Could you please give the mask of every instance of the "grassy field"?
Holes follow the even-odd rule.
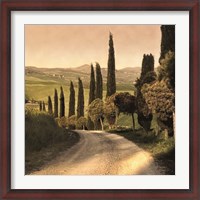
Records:
[[[64,91],[65,99],[65,110],[66,116],[68,115],[69,97],[69,87],[70,79],[67,81],[60,79],[36,74],[33,75],[26,75],[25,82],[25,92],[26,96],[29,100],[44,101],[47,105],[48,100],[48,96],[51,96],[52,102],[53,104],[54,98],[54,89],[57,89],[58,93],[59,96],[60,94],[60,87],[62,86]],[[88,84],[83,81],[84,93],[85,111],[86,111],[88,104],[89,93]],[[134,94],[133,90],[130,90],[131,85],[125,84],[123,84],[119,87],[117,87],[118,92],[129,92],[132,94]],[[77,105],[77,100],[78,90],[77,85],[78,79],[77,82],[74,82],[76,99],[76,104],[74,105]],[[103,97],[105,100],[106,94],[105,85],[104,83]],[[118,89],[119,88],[121,88],[121,90]],[[38,108],[39,110],[39,105]]]
[[[44,112],[38,112],[34,110],[26,109],[25,120],[26,118],[25,129],[25,173],[28,174],[35,170],[38,170],[42,165],[56,157],[58,153],[65,150],[69,148],[79,141],[79,137],[78,134],[72,132],[62,128],[58,127],[58,126],[53,117],[48,114]]]

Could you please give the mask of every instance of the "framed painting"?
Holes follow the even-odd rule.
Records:
[[[199,0],[151,1],[127,0],[107,1],[89,0],[65,1],[43,0],[39,1],[3,0],[1,4],[1,95],[1,167],[0,174],[1,178],[0,191],[1,199],[128,199],[200,199],[199,148],[199,57]]]

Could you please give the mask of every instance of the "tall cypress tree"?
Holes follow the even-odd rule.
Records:
[[[58,116],[58,98],[57,89],[55,89],[54,94],[54,117],[57,118]]]
[[[169,51],[175,52],[175,25],[162,25],[161,28],[162,37],[161,38],[161,54],[159,60],[160,63],[161,59],[165,58],[165,54]]]
[[[95,97],[98,98],[102,99],[103,97],[103,81],[102,77],[101,70],[99,63],[96,63],[96,92]]]
[[[46,111],[45,104],[43,100],[42,109],[44,111]]]
[[[107,95],[105,96],[110,96],[115,93],[116,93],[116,86],[115,69],[115,57],[113,41],[113,36],[110,32],[109,39],[109,49],[108,62],[107,79]]]
[[[61,91],[60,96],[60,117],[66,116],[65,115],[65,105],[64,94],[62,86],[60,88]]]
[[[152,54],[148,55],[146,55],[144,54],[143,56],[141,73],[140,77],[141,78],[136,81],[137,95],[137,106],[138,122],[145,130],[147,132],[149,131],[151,126],[151,122],[153,117],[152,113],[147,104],[145,100],[141,91],[142,86],[146,83],[150,83],[156,80],[156,74],[154,70],[154,58]]]
[[[73,83],[71,80],[70,85],[70,90],[69,105],[69,110],[68,117],[73,116],[71,115],[75,115],[75,92]]]
[[[52,108],[52,103],[51,98],[52,97],[48,96],[48,113],[51,114],[53,113]]]
[[[90,84],[89,99],[88,104],[89,106],[94,99],[95,99],[95,94],[96,96],[95,91],[96,91],[95,86],[95,79],[94,68],[92,64],[91,65],[91,69],[90,80]],[[93,130],[94,128],[94,124],[89,116],[88,117],[87,123],[87,127],[89,130]]]
[[[92,64],[91,63],[91,68],[90,81],[90,85],[89,96],[89,100],[88,104],[90,104],[95,98],[95,81],[94,68]]]
[[[80,78],[78,78],[78,95],[77,110],[77,119],[78,119],[82,116],[84,116],[84,93],[83,86],[82,82]]]

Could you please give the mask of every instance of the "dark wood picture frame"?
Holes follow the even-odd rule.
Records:
[[[0,159],[1,163],[0,174],[0,199],[86,199],[191,199],[195,200],[200,199],[200,165],[199,148],[200,150],[199,133],[199,94],[200,82],[198,77],[199,75],[199,34],[200,36],[199,13],[200,7],[199,0],[114,0],[65,0],[1,0],[1,52],[0,57],[1,61],[0,70],[0,92],[1,96],[0,107],[0,152],[1,150]],[[182,190],[168,190],[132,190],[128,189],[124,190],[82,190],[78,189],[72,190],[30,190],[15,190],[11,189],[11,173],[11,158],[11,80],[11,11],[50,11],[59,11],[63,10],[70,11],[152,11],[189,11],[190,15],[190,46],[190,119],[190,188]]]

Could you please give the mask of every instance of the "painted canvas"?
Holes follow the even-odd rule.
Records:
[[[55,25],[25,25],[25,171],[26,175],[175,175],[175,25]]]

